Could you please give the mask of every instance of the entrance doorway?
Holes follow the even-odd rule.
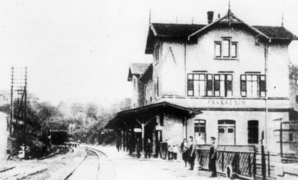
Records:
[[[236,140],[235,137],[235,121],[233,120],[219,120],[218,123],[218,144],[221,145],[235,145]]]

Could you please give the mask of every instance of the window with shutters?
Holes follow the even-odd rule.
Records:
[[[205,96],[206,96],[206,78],[205,74],[188,74],[188,96],[200,97]]]
[[[266,80],[265,75],[249,74],[244,74],[246,75],[241,75],[240,80],[240,88],[241,96],[244,97],[265,97],[266,95]]]
[[[213,90],[213,74],[207,74],[207,85],[206,86],[207,96],[213,96],[214,95]]]
[[[236,42],[232,42],[231,45],[231,57],[233,58],[237,58],[237,43]]]
[[[259,122],[256,120],[252,120],[248,121],[248,143],[251,144],[258,144],[259,140]]]
[[[221,47],[221,42],[215,42],[215,57],[216,57],[220,58],[221,56],[221,50],[222,52]]]
[[[214,96],[221,97],[231,97],[232,95],[232,74],[215,74],[214,77]]]

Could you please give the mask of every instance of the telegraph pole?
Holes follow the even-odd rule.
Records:
[[[13,137],[15,131],[18,135],[22,133],[22,136],[17,136],[21,141],[24,148],[24,151],[22,155],[26,158],[26,152],[27,144],[26,139],[27,132],[26,134],[27,128],[27,67],[23,68],[16,68],[12,67],[11,88],[11,109],[10,114],[11,128],[10,132]],[[14,99],[14,94],[16,91],[16,97],[15,97],[17,101],[15,104]]]
[[[13,130],[12,131],[13,124],[12,126],[13,114],[13,87],[14,79],[13,72],[14,74],[14,69],[12,66],[11,75],[11,104],[10,115],[10,119],[9,128],[10,136],[12,136]]]
[[[25,81],[24,92],[23,92],[25,97],[24,98],[24,102],[25,100],[24,105],[24,117],[23,115],[24,119],[24,156],[26,159],[26,149],[27,145],[26,140],[26,134],[27,118],[27,114],[26,116],[27,112],[27,67],[25,67]]]

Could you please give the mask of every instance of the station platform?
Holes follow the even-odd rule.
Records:
[[[154,179],[158,180],[169,179],[182,179],[187,180],[198,179],[202,180],[209,179],[227,179],[223,177],[210,178],[211,171],[198,170],[196,165],[193,171],[189,170],[189,165],[187,168],[182,160],[174,160],[170,161],[159,158],[152,158],[148,159],[142,158],[138,158],[134,156],[129,155],[129,153],[125,151],[120,151],[118,152],[115,146],[88,146],[94,148],[96,148],[108,156],[106,157],[101,157],[100,165],[101,171],[99,179],[123,180],[127,179],[132,180],[140,180],[138,179],[146,180],[150,180]]]

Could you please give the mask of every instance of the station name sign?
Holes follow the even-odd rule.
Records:
[[[218,105],[222,106],[220,105],[225,106],[225,105],[232,106],[244,106],[246,104],[245,100],[209,100],[208,103],[208,105]]]

